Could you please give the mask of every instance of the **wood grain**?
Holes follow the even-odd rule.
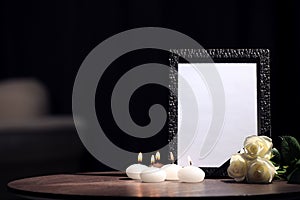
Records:
[[[283,197],[288,197],[295,198],[300,197],[300,185],[288,184],[283,181],[275,181],[271,184],[248,184],[236,183],[229,179],[206,179],[201,183],[192,184],[186,183],[182,183],[178,181],[167,181],[160,183],[142,183],[141,181],[129,179],[122,173],[105,172],[107,173],[84,173],[72,175],[70,174],[53,175],[29,178],[13,181],[8,184],[8,188],[13,192],[17,194],[29,197],[35,197],[67,199],[83,199],[95,197],[196,197],[209,198],[213,197],[230,198],[246,197],[250,198],[252,197],[256,199],[259,197],[265,198],[266,196],[269,198],[274,197],[278,198]]]

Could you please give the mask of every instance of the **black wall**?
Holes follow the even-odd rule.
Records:
[[[137,27],[156,26],[177,30],[195,39],[205,48],[268,48],[271,52],[271,85],[273,137],[284,134],[293,135],[299,138],[300,127],[298,124],[300,109],[299,81],[298,77],[300,71],[298,57],[300,51],[298,47],[300,43],[300,1],[249,0],[245,1],[237,0],[214,0],[160,1],[156,0],[146,1],[133,0],[129,1],[120,0],[102,1],[67,0],[63,1],[10,1],[1,0],[0,5],[0,80],[16,77],[36,77],[44,83],[50,92],[51,108],[51,114],[71,114],[71,99],[73,83],[78,69],[85,57],[94,47],[107,38],[122,31]],[[156,95],[157,101],[166,104],[166,91],[160,89],[161,95]],[[114,79],[115,73],[107,75],[106,79]],[[155,89],[146,90],[155,92]]]

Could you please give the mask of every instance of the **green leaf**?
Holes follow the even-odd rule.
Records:
[[[279,166],[281,162],[281,156],[279,152],[276,148],[272,148],[272,155],[271,159],[270,159],[273,164],[277,166]]]
[[[282,136],[281,149],[281,155],[283,163],[284,164],[291,166],[293,166],[297,160],[300,159],[300,145],[297,140],[297,139],[291,136]]]
[[[288,178],[288,183],[296,184],[300,184],[300,168],[296,167],[298,168],[296,168],[288,175],[287,180]]]
[[[298,160],[297,161],[295,165],[295,167],[296,167],[300,168],[300,159]]]

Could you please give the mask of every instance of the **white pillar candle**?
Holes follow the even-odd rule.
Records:
[[[202,182],[204,180],[205,176],[205,172],[201,169],[195,166],[192,166],[192,162],[189,156],[188,157],[190,166],[187,166],[183,168],[178,171],[178,177],[181,182],[193,183]]]
[[[129,178],[134,179],[140,179],[140,173],[144,170],[148,168],[146,165],[138,164],[132,164],[134,165],[130,165],[126,170],[126,173]],[[138,156],[138,161],[139,163],[142,162],[142,153],[140,152]]]

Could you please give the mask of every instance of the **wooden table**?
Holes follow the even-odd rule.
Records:
[[[43,176],[16,180],[9,183],[8,187],[10,191],[20,196],[36,199],[38,198],[57,199],[86,199],[104,197],[179,197],[200,197],[204,199],[208,198],[235,199],[244,198],[251,199],[300,199],[300,185],[292,184],[288,184],[284,181],[275,181],[271,184],[250,184],[236,183],[230,179],[205,179],[204,182],[195,184],[187,183],[181,183],[177,181],[167,181],[160,183],[143,183],[137,180],[129,180],[124,173],[116,172],[101,172],[97,173],[67,174]]]

